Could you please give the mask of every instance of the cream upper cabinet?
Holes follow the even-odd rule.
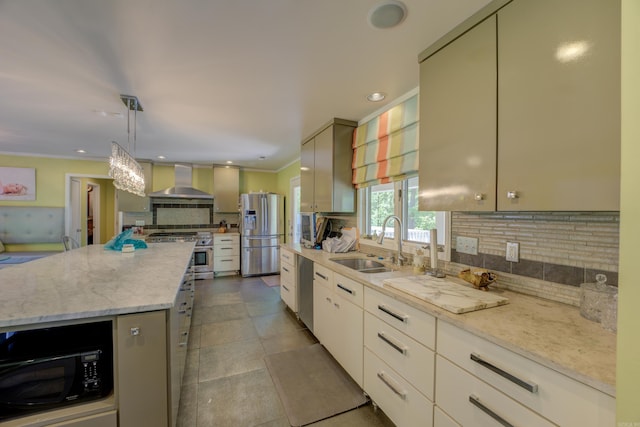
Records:
[[[352,135],[357,123],[348,120],[334,119],[309,138],[303,141],[301,149],[301,212],[355,212],[355,192],[352,182]]]
[[[498,210],[619,210],[620,152],[620,5],[617,0],[542,0],[530,1],[516,0],[498,11]]]
[[[473,18],[479,24],[457,38],[450,34],[435,44],[442,49],[430,48],[422,54],[420,85],[420,210],[501,211],[619,211],[620,145],[620,6],[618,1],[578,0],[505,1],[495,0],[494,14],[485,20],[480,15]],[[457,27],[451,34],[459,34],[464,31]]]
[[[237,213],[239,210],[239,169],[230,167],[213,167],[213,183],[214,205],[215,212],[220,213]]]
[[[421,210],[461,210],[495,210],[496,166],[496,17],[492,16],[420,64],[420,122],[419,177],[420,189],[419,206]]]

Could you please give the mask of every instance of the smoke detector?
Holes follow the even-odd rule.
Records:
[[[391,28],[396,26],[403,22],[407,14],[407,9],[403,2],[395,0],[387,0],[377,5],[370,10],[368,18],[370,24],[375,28],[382,29]]]

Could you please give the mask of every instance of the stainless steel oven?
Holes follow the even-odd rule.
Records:
[[[209,279],[213,278],[213,233],[209,231],[171,231],[167,232],[158,232],[150,234],[146,241],[150,243],[168,242],[191,241],[195,241],[196,243],[193,254],[192,262],[195,279]]]

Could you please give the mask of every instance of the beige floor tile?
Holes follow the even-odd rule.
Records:
[[[188,343],[188,348],[189,350],[194,349],[198,349],[200,346],[200,342],[201,326],[197,325],[192,322],[190,329]]]
[[[200,353],[200,349],[193,349],[188,351],[187,356],[185,367],[185,371],[183,375],[183,385],[198,383],[199,373]]]
[[[386,415],[380,410],[374,410],[372,404],[361,407],[309,425],[311,426],[318,427],[342,427],[346,426],[353,427],[394,427],[394,423],[390,421]]]
[[[199,382],[203,382],[225,377],[236,375],[252,371],[264,369],[265,365],[263,359],[265,352],[259,340],[256,339],[252,340],[242,341],[202,348],[199,353],[200,358],[199,365],[199,374],[198,378]]]
[[[202,324],[201,328],[200,341],[200,348],[227,343],[259,338],[251,318],[246,319],[232,320],[223,322]]]
[[[236,291],[237,292],[213,293],[201,293],[195,295],[194,305],[194,309],[202,307],[210,307],[223,305],[236,304],[242,304],[244,301],[242,296],[240,292]]]
[[[198,386],[197,409],[197,427],[204,427],[255,426],[284,418],[284,412],[273,383],[266,369],[241,374],[201,383]]]
[[[201,325],[207,323],[211,323],[248,318],[249,314],[245,303],[241,302],[232,304],[224,305],[213,304],[209,307],[201,307],[204,309],[198,309],[198,306],[194,311],[192,322],[196,325]]]
[[[285,310],[286,306],[284,302],[283,302],[278,295],[278,298],[274,299],[251,301],[244,303],[250,317],[255,317],[282,312]]]
[[[317,342],[316,338],[306,329],[301,329],[290,333],[275,335],[265,339],[261,339],[262,345],[264,348],[266,354],[272,354],[297,349],[311,345]]]
[[[177,427],[197,427],[197,398],[198,384],[196,383],[182,385],[179,411],[177,421]]]
[[[304,325],[296,320],[295,317],[287,312],[283,311],[283,312],[256,317],[251,318],[254,324],[260,338],[268,338],[282,334],[288,334],[304,328]]]

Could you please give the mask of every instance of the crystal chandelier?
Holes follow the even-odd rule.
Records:
[[[131,154],[116,142],[112,140],[112,152],[109,163],[110,163],[109,176],[114,179],[113,184],[117,189],[129,192],[139,196],[144,197],[145,183],[143,169]],[[127,106],[127,132],[129,148],[130,151],[131,128],[130,124],[132,111],[133,113],[133,133],[134,149],[133,153],[135,156],[136,128],[137,111],[144,111],[136,96],[121,95],[121,99]]]

